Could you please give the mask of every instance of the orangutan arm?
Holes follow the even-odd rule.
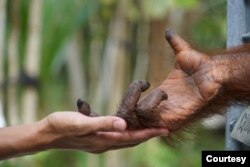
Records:
[[[248,103],[250,102],[250,95],[249,97],[250,91],[250,45],[242,45],[235,48],[227,50],[226,52],[220,55],[213,57],[214,67],[214,68],[213,72],[216,79],[214,79],[222,85],[222,93],[233,101],[238,101]]]
[[[189,124],[216,113],[221,113],[221,111],[225,111],[224,108],[233,102],[242,102],[246,103],[250,102],[250,95],[249,97],[250,86],[249,82],[250,78],[250,45],[245,45],[239,46],[236,48],[229,49],[222,53],[212,56],[193,49],[189,44],[176,34],[174,34],[167,30],[165,36],[175,54],[175,66],[165,80],[157,87],[135,105],[130,105],[133,107],[128,110],[118,109],[118,115],[125,119],[130,128],[147,127],[166,127],[171,131],[175,131],[187,126]],[[133,98],[139,96],[125,96],[123,101],[130,101],[126,98]],[[134,119],[140,120],[138,121],[140,126],[134,124]],[[169,98],[155,98],[162,94],[162,95]],[[154,99],[158,99],[156,103],[150,103]]]

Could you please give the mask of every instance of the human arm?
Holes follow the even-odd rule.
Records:
[[[134,146],[153,137],[161,135],[167,135],[169,130],[163,129],[152,129],[137,131],[125,131],[126,123],[120,118],[113,116],[89,117],[77,112],[55,112],[42,120],[28,125],[21,125],[13,127],[0,128],[0,159],[4,159],[38,152],[51,149],[75,149],[93,153],[99,153],[110,150]]]

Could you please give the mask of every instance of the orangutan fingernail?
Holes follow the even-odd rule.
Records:
[[[170,41],[172,37],[172,33],[170,29],[168,27],[165,31],[165,36],[166,40]]]

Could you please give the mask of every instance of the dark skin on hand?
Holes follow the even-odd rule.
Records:
[[[125,119],[131,128],[152,127],[166,127],[171,131],[175,131],[181,128],[188,122],[192,120],[206,105],[210,100],[214,98],[221,87],[221,85],[215,81],[213,76],[211,59],[206,55],[192,49],[187,42],[186,42],[178,36],[167,30],[165,36],[170,45],[174,50],[176,57],[175,67],[164,81],[156,88],[149,93],[149,94],[136,104],[140,93],[139,91],[131,91],[132,87],[141,82],[137,82],[131,84],[127,94],[136,94],[129,97],[133,100],[128,100],[126,95],[122,102],[118,111],[117,115]],[[137,122],[133,121],[137,119]],[[143,85],[142,81],[141,85]],[[133,103],[129,102],[133,101]]]
[[[165,80],[156,88],[149,92],[149,94],[140,99],[141,92],[143,92],[150,87],[146,81],[134,81],[129,87],[122,100],[116,115],[124,119],[127,123],[129,129],[138,129],[154,127],[163,127],[168,129],[173,132],[186,127],[189,124],[201,119],[209,116],[215,113],[221,113],[226,106],[230,103],[238,102],[243,103],[250,103],[250,96],[248,95],[250,91],[250,75],[249,71],[250,53],[250,45],[243,45],[224,51],[213,56],[195,50],[185,41],[182,38],[168,30],[165,31],[165,37],[175,53],[175,66]]]
[[[120,118],[113,116],[103,116],[97,117],[86,102],[78,101],[78,109],[82,114],[73,111],[52,113],[40,121],[25,125],[1,128],[0,133],[0,159],[4,159],[51,149],[74,149],[81,150],[93,153],[99,153],[110,150],[134,146],[156,136],[169,134],[167,129],[173,132],[186,127],[189,124],[215,113],[221,112],[228,104],[237,102],[249,104],[250,100],[250,45],[242,45],[225,51],[212,56],[193,49],[190,45],[177,35],[167,30],[165,36],[175,54],[175,66],[165,80],[159,85],[142,98],[140,98],[141,92],[145,91],[150,85],[145,81],[134,81],[129,87],[120,105],[116,114]]]

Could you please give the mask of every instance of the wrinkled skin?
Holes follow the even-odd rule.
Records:
[[[167,95],[164,91],[160,90],[157,89],[151,92],[148,96],[143,99],[138,103],[141,93],[142,92],[149,88],[149,83],[145,81],[134,81],[129,87],[121,103],[117,112],[116,116],[122,117],[127,123],[128,129],[137,129],[155,127],[164,127],[164,122],[162,121],[160,116],[157,110],[157,106],[163,101],[167,99]]]
[[[174,34],[167,30],[165,36],[170,45],[173,49],[176,56],[175,58],[176,62],[175,67],[164,81],[156,88],[152,90],[149,94],[136,104],[140,95],[140,91],[132,91],[133,87],[139,84],[142,88],[144,84],[137,81],[131,84],[119,108],[117,115],[125,119],[130,128],[155,127],[165,127],[172,131],[178,130],[195,117],[204,109],[210,100],[216,97],[221,87],[220,83],[215,76],[216,70],[213,61],[210,57],[191,48],[188,43],[181,39],[178,35]],[[144,92],[144,89],[140,90]]]
[[[141,93],[148,89],[150,85],[147,81],[141,81],[137,80],[130,84],[130,85],[120,104],[119,108],[116,114],[116,116],[123,118],[126,121],[127,125],[127,129],[131,130],[149,128],[154,127],[152,128],[159,127],[164,127],[164,123],[159,115],[156,109],[160,102],[167,99],[167,94],[163,91],[158,89],[153,91],[146,97],[138,103],[139,98],[140,100]],[[99,115],[92,111],[88,103],[80,99],[79,98],[77,102],[78,112],[90,117],[95,117],[99,116]]]
[[[168,129],[156,129],[152,128],[148,129],[130,131],[126,130],[126,123],[120,118],[113,116],[107,116],[91,117],[81,114],[77,112],[63,112],[55,112],[46,117],[43,121],[47,128],[44,131],[47,133],[41,135],[40,140],[46,138],[49,140],[53,139],[51,143],[45,146],[49,148],[64,149],[73,149],[80,150],[92,153],[102,153],[106,151],[113,150],[135,146],[152,138],[161,135],[168,135]],[[119,121],[119,126],[114,126],[114,123]]]
[[[174,68],[169,75],[157,89],[162,90],[167,93],[169,97],[167,101],[163,101],[157,108],[159,110],[162,120],[164,120],[166,126],[171,130],[176,130],[178,129],[202,111],[206,105],[209,101],[216,97],[221,87],[221,84],[217,82],[215,75],[212,75],[216,72],[213,66],[214,64],[211,58],[204,54],[194,50],[182,39],[179,36],[171,34],[168,30],[166,33],[166,38],[172,47],[175,53],[176,57],[176,64]]]
[[[134,81],[129,87],[120,105],[116,115],[124,119],[127,123],[128,129],[140,129],[154,127],[163,127],[168,129],[171,131],[175,131],[188,126],[186,125],[201,119],[209,116],[215,113],[221,113],[225,107],[232,103],[239,102],[242,104],[250,104],[250,83],[250,68],[249,64],[250,60],[250,44],[246,44],[236,47],[228,49],[212,57],[191,48],[189,44],[177,35],[172,33],[168,30],[166,30],[165,36],[175,54],[175,66],[165,80],[158,86],[141,99],[140,98],[141,93],[148,89],[149,85],[146,81]]]

